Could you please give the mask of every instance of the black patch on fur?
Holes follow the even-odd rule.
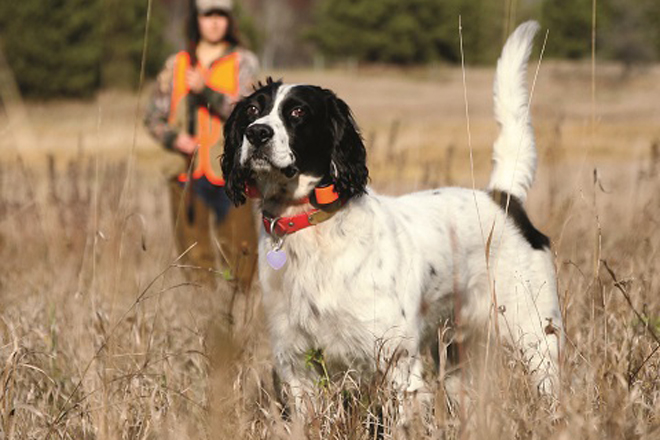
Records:
[[[446,350],[446,354],[449,365],[460,365],[460,351],[459,342],[453,341],[447,345]]]
[[[375,417],[371,416],[368,420],[369,435],[368,438],[372,439],[383,440],[385,437],[385,426],[384,414],[383,409],[381,405],[376,405]]]
[[[277,373],[276,369],[272,368],[271,372],[272,380],[276,398],[280,405],[282,409],[281,416],[285,421],[289,421],[294,410],[290,406],[285,392],[282,385],[282,381]]]
[[[460,343],[456,341],[448,341],[445,350],[445,354],[448,367],[460,365],[461,358],[460,353]],[[440,347],[441,345],[437,333],[433,339],[433,343],[430,344],[430,354],[436,368],[436,369],[440,367],[441,358],[440,357]]]
[[[336,96],[331,90],[317,89],[324,94],[327,108],[327,119],[324,123],[329,131],[329,139],[332,143],[331,163],[328,163],[328,172],[337,192],[341,199],[345,200],[365,193],[368,180],[368,170],[366,166],[366,150],[358,128],[351,111],[347,104]]]
[[[437,331],[435,336],[434,336],[431,344],[429,344],[430,352],[431,357],[436,368],[436,370],[438,370],[440,366],[440,360],[439,343],[439,339],[437,336]]]
[[[272,109],[277,91],[282,84],[280,80],[275,82],[269,77],[266,84],[256,91],[248,97],[238,102],[236,106],[225,123],[224,128],[224,151],[221,158],[221,165],[226,184],[225,189],[228,196],[236,206],[243,204],[246,200],[246,184],[251,180],[251,172],[248,168],[241,166],[239,160],[243,137],[248,126],[258,118],[269,113]],[[249,115],[247,109],[254,104],[259,111],[259,115]]]
[[[550,247],[550,239],[534,227],[528,217],[520,200],[504,191],[495,190],[489,193],[494,202],[500,206],[502,210],[506,211],[508,202],[508,217],[512,219],[514,223],[529,244],[535,249],[540,250]]]
[[[311,310],[314,316],[317,318],[320,316],[320,313],[317,306],[314,303],[310,301],[309,304]]]

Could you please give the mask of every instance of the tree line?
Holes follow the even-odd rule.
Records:
[[[382,63],[413,65],[438,62],[455,63],[460,60],[458,20],[461,16],[464,54],[468,63],[493,63],[507,34],[521,21],[534,17],[549,31],[545,57],[575,59],[591,56],[593,0],[242,0],[241,7],[241,24],[248,41],[269,67],[285,67],[294,63],[311,63],[312,58],[321,56],[329,63],[347,60],[360,63]],[[138,84],[149,0],[21,0],[0,2],[0,47],[24,95],[42,98],[65,96],[89,96],[100,88],[115,87],[133,87]],[[627,64],[656,61],[660,56],[660,0],[598,0],[597,5],[597,45],[599,58],[622,61]],[[168,53],[176,49],[169,38],[168,16],[176,2],[169,0],[153,0],[145,72],[150,77],[157,73]],[[183,27],[183,17],[176,17]]]
[[[464,52],[469,63],[491,63],[495,60],[508,33],[521,21],[534,18],[550,31],[545,55],[554,58],[578,59],[591,56],[593,0],[321,0],[316,7],[316,24],[308,35],[325,55],[338,58],[352,57],[361,61],[406,64],[416,64],[440,61],[455,62],[460,60],[458,17],[461,16]],[[601,58],[633,63],[654,61],[660,58],[660,0],[598,0],[596,12],[597,40],[598,53]]]
[[[102,87],[133,86],[137,84],[141,65],[143,38],[146,25],[147,1],[120,0],[21,0],[0,2],[0,47],[24,96],[45,98],[65,96],[85,97]],[[157,38],[152,38],[145,67],[147,74],[152,75],[159,69],[168,48]],[[153,35],[158,33],[164,26],[164,15],[155,9],[150,25]]]

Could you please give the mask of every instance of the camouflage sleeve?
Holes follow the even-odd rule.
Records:
[[[244,49],[241,53],[241,64],[239,68],[239,94],[238,99],[250,95],[254,90],[254,85],[256,84],[260,69],[258,58],[255,54]],[[235,104],[235,102],[231,105]]]
[[[158,75],[155,86],[145,111],[144,123],[147,129],[154,139],[168,149],[173,149],[173,145],[178,133],[177,129],[168,123],[168,119],[170,107],[173,79],[173,72],[175,60],[175,56],[172,56],[166,61],[164,69]]]
[[[243,49],[239,49],[240,58],[239,65],[239,92],[237,97],[231,97],[214,91],[208,87],[205,88],[201,95],[213,111],[220,116],[222,120],[226,120],[230,115],[233,108],[237,101],[251,93],[259,71],[259,63],[255,54],[249,51]]]

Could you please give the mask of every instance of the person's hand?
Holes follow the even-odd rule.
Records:
[[[197,147],[197,143],[193,137],[186,133],[179,133],[177,136],[173,145],[174,149],[184,154],[188,155],[192,155],[195,151]]]
[[[199,70],[191,68],[187,70],[186,75],[186,81],[187,85],[191,91],[197,94],[201,93],[205,86],[205,81],[203,76]]]

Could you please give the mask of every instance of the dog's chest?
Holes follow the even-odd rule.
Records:
[[[371,265],[367,250],[347,252],[345,248],[337,249],[332,243],[325,246],[319,242],[311,243],[308,237],[300,240],[289,240],[284,248],[287,255],[287,263],[281,270],[275,271],[261,262],[261,279],[264,289],[264,305],[272,327],[276,326],[288,339],[305,341],[306,348],[322,348],[327,356],[343,362],[352,363],[356,360],[373,355],[375,336],[399,325],[400,317],[397,297],[382,293],[387,290],[393,290],[393,286],[384,286],[380,291],[364,288],[364,272],[379,273]],[[267,253],[271,245],[266,238],[261,254]],[[384,278],[380,283],[387,283],[390,278]],[[370,287],[376,281],[370,280]]]

